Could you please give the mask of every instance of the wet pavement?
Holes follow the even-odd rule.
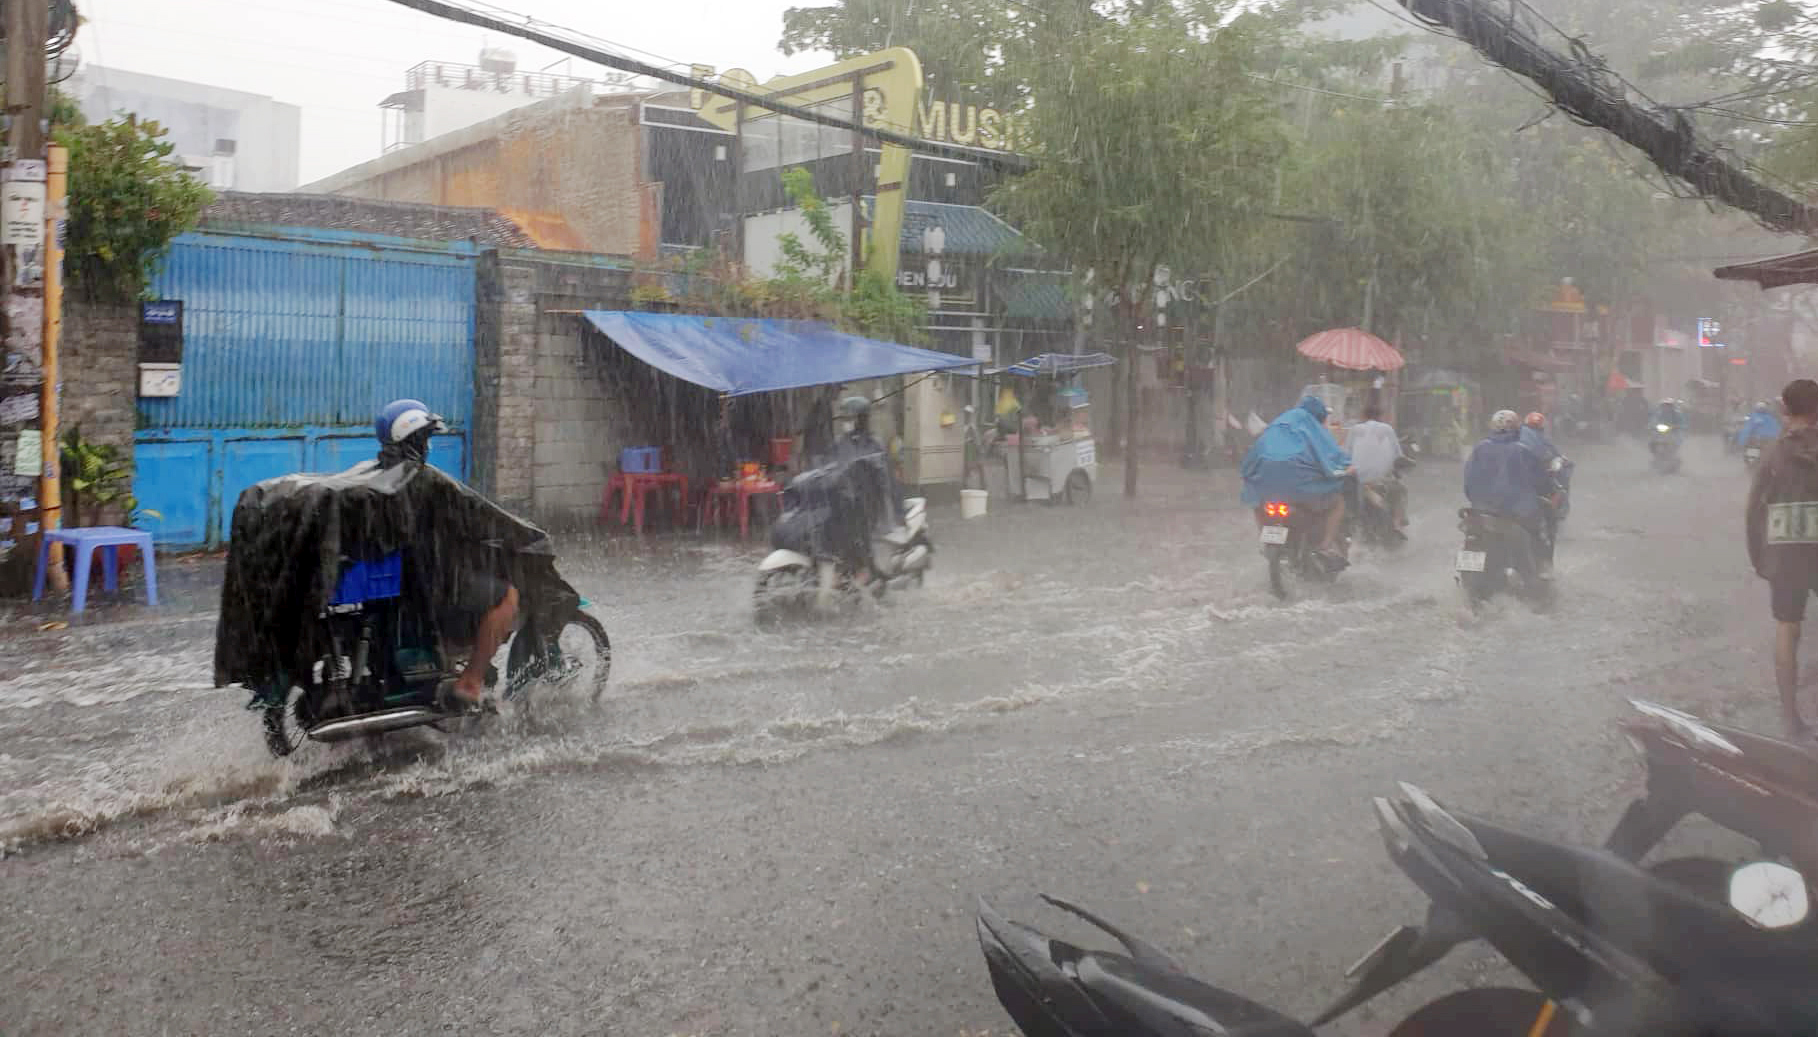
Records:
[[[1748,570],[1739,534],[1746,473],[1707,439],[1691,445],[1682,475],[1653,476],[1637,444],[1579,448],[1575,506],[1559,550],[1559,602],[1545,615],[1504,599],[1473,616],[1452,581],[1458,466],[1436,459],[1414,476],[1412,544],[1390,557],[1365,551],[1337,582],[1286,605],[1273,602],[1233,476],[1148,466],[1138,502],[1103,493],[1085,509],[993,502],[990,516],[963,524],[953,508],[932,513],[938,565],[925,586],[839,621],[760,632],[749,619],[756,544],[571,539],[562,568],[605,618],[617,656],[601,707],[562,703],[461,738],[414,731],[271,760],[241,692],[211,688],[212,561],[194,561],[158,611],[122,605],[96,621],[40,632],[53,613],[0,615],[0,996],[6,1033],[1007,1034],[971,929],[975,896],[1056,933],[1093,938],[1035,901],[1040,890],[1074,899],[1171,949],[1201,977],[1304,1016],[1339,991],[1342,969],[1421,904],[1385,857],[1367,801],[1406,779],[1459,807],[1562,837],[1601,840],[1639,785],[1639,770],[1612,724],[1640,696],[1771,732],[1775,721],[1766,592]],[[1468,982],[1510,979],[1489,953],[1473,949],[1329,1033],[1379,1034],[1423,999]]]

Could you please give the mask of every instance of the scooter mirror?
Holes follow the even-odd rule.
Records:
[[[1807,918],[1809,911],[1808,890],[1803,876],[1795,869],[1774,862],[1756,862],[1739,867],[1732,874],[1729,886],[1729,900],[1732,907],[1760,927],[1768,929],[1788,928],[1799,924]]]

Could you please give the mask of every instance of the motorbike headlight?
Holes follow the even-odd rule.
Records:
[[[1656,431],[1663,433],[1670,432],[1670,426],[1662,424],[1656,426]]]

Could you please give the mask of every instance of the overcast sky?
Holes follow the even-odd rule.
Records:
[[[414,12],[386,0],[78,0],[85,22],[76,40],[83,64],[159,75],[262,94],[302,107],[301,177],[304,184],[378,155],[381,129],[378,101],[404,87],[404,71],[425,59],[474,63],[484,42],[498,43],[516,52],[520,70],[537,70],[566,58],[562,54]],[[639,58],[746,68],[761,81],[777,74],[812,69],[831,60],[827,54],[784,56],[775,48],[788,0],[664,0],[636,3],[614,0],[493,0],[502,7],[640,51]],[[591,76],[596,68],[575,60],[552,70]],[[793,0],[799,7],[817,0]]]

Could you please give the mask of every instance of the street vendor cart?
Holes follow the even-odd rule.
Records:
[[[1096,445],[1090,429],[1088,392],[1079,382],[1082,371],[1116,364],[1115,358],[1105,354],[1048,354],[1038,355],[986,374],[999,377],[1003,389],[1012,384],[1008,379],[1030,379],[1028,395],[1039,402],[1032,414],[1019,405],[1010,410],[999,407],[999,419],[1012,418],[1014,429],[1002,441],[1009,493],[1022,499],[1083,504],[1089,501],[1097,476]]]

